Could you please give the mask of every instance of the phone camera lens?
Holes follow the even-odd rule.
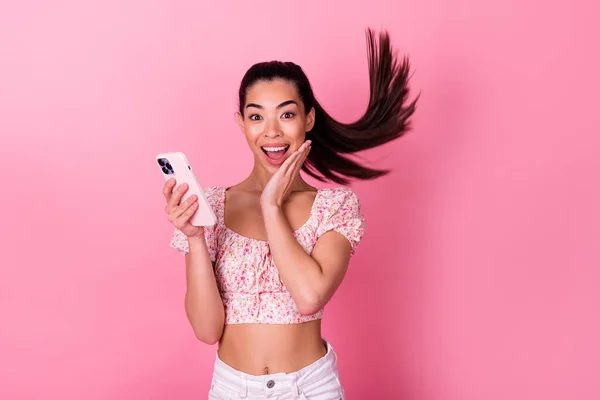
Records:
[[[171,171],[165,167],[163,165],[162,169],[163,173],[168,174],[170,174]]]
[[[160,166],[163,167],[165,164],[163,160],[164,159],[158,159],[157,161]]]
[[[170,163],[168,162],[167,161],[166,166],[169,170],[172,170],[173,169]]]

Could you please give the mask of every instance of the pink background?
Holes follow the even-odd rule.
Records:
[[[115,1],[60,0],[49,2],[4,1],[0,9],[0,151],[2,170],[0,312],[0,399],[205,399],[216,349],[196,341],[183,311],[184,267],[182,258],[167,247],[172,230],[163,213],[162,180],[152,157],[160,151],[186,151],[204,185],[235,183],[246,175],[253,162],[234,120],[238,84],[245,70],[254,62],[273,58],[294,60],[304,67],[322,104],[344,122],[358,117],[366,105],[368,90],[364,28],[388,28],[399,51],[410,55],[414,68],[413,93],[422,92],[413,132],[403,140],[365,155],[369,160],[396,172],[382,180],[355,184],[369,227],[343,286],[325,312],[324,334],[335,346],[349,399],[466,400],[535,399],[599,399],[600,229],[598,71],[596,6],[590,1],[384,1],[372,0],[353,7],[348,1],[286,2]]]

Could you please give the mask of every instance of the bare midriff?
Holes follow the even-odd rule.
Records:
[[[237,324],[225,325],[224,331],[219,343],[218,354],[220,359],[226,364],[239,371],[252,375],[261,375],[277,373],[289,373],[297,371],[326,355],[326,350],[321,333],[321,320],[315,320],[306,323],[280,325],[270,324]]]

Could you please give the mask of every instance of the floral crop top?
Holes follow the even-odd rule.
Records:
[[[216,225],[205,228],[205,238],[211,259],[213,263],[218,286],[225,309],[225,324],[247,323],[290,324],[320,319],[323,314],[323,309],[310,316],[304,316],[300,314],[295,302],[281,280],[271,255],[268,241],[259,240],[243,236],[228,228],[224,223],[225,187],[210,187],[205,189],[205,195],[217,218]],[[338,231],[350,241],[352,256],[364,232],[365,220],[361,212],[359,200],[351,189],[343,187],[318,189],[308,220],[294,232],[296,239],[309,255],[320,236],[330,230]],[[169,246],[185,255],[188,250],[187,237],[176,228]]]

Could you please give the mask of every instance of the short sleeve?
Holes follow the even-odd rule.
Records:
[[[217,234],[216,232],[218,224],[218,220],[214,226],[208,226],[204,228],[205,238],[211,261],[215,262],[218,244],[217,241]],[[175,227],[169,246],[185,256],[189,251],[189,244],[187,236],[183,232],[176,228]],[[217,190],[215,187],[205,188],[205,195],[209,204],[219,219],[218,208],[219,200]]]
[[[351,254],[353,256],[364,234],[365,228],[365,218],[362,212],[359,199],[353,191],[347,188],[332,189],[331,195],[323,200],[323,206],[322,218],[317,229],[317,239],[325,233],[331,230],[338,232],[348,239],[351,245]]]

